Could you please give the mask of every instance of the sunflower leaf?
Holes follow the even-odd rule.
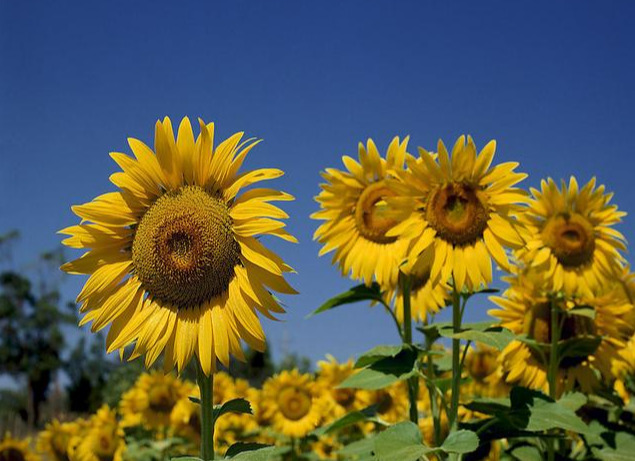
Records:
[[[375,282],[369,286],[363,285],[365,284],[358,285],[345,292],[335,296],[324,303],[317,309],[308,315],[307,318],[342,305],[363,301],[369,301],[382,302],[382,295],[380,286]]]
[[[358,411],[353,411],[334,421],[313,431],[313,434],[319,437],[339,430],[362,421],[367,421],[376,415],[377,411],[378,405],[372,405],[370,406]]]
[[[388,356],[373,362],[347,378],[336,387],[339,388],[380,389],[396,382],[405,380],[418,374],[417,366],[418,352],[414,347],[404,347],[394,356]]]
[[[382,345],[375,347],[367,352],[361,355],[357,360],[355,364],[355,368],[362,368],[378,361],[385,358],[390,357],[396,357],[404,348],[404,344],[400,345]]]
[[[455,339],[469,340],[486,344],[499,350],[504,349],[511,341],[515,339],[515,335],[510,331],[490,322],[476,322],[478,323],[464,324],[459,333],[455,333],[451,324],[446,323],[440,324],[437,328],[440,336]]]
[[[592,306],[586,305],[581,305],[572,308],[566,312],[570,315],[574,315],[586,317],[591,319],[595,319],[596,315],[596,310]]]
[[[448,453],[456,453],[463,454],[473,452],[478,448],[479,438],[477,434],[468,430],[459,430],[450,433],[441,446],[442,450]]]
[[[213,411],[213,416],[214,420],[215,420],[224,414],[231,412],[233,413],[246,414],[253,414],[250,403],[246,400],[242,398],[237,398],[228,401],[220,405],[215,405]]]
[[[236,442],[228,448],[225,454],[225,458],[230,458],[235,456],[241,453],[250,452],[262,449],[272,447],[269,445],[258,443],[254,443]]]
[[[428,453],[435,451],[435,450],[423,444],[421,432],[417,425],[411,422],[403,422],[390,427],[373,438],[374,453],[379,460],[384,461],[415,461]]]

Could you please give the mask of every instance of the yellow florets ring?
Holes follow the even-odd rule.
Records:
[[[399,222],[390,215],[390,210],[384,198],[391,197],[396,195],[385,183],[385,181],[378,181],[366,187],[358,199],[355,208],[354,214],[357,227],[362,236],[371,241],[378,243],[391,243],[395,241],[396,237],[388,236],[384,235]]]
[[[239,263],[240,247],[234,238],[228,206],[219,198],[208,193],[199,186],[186,186],[174,191],[165,193],[150,208],[142,218],[136,231],[132,248],[132,259],[135,271],[144,287],[152,297],[178,308],[195,307],[224,293],[234,276],[234,267]]]

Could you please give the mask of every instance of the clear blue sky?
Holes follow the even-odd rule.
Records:
[[[342,360],[380,343],[395,343],[396,337],[385,313],[359,305],[305,320],[304,316],[328,297],[350,286],[326,258],[317,259],[318,245],[310,239],[317,223],[310,220],[322,168],[340,167],[342,154],[355,154],[357,142],[372,136],[383,149],[394,135],[411,135],[412,153],[417,145],[433,148],[439,136],[451,143],[461,133],[471,133],[480,147],[491,138],[499,140],[498,161],[518,160],[530,176],[525,185],[537,185],[542,177],[576,175],[583,181],[594,175],[612,191],[622,210],[635,212],[633,134],[635,127],[635,3],[630,1],[599,2],[475,1],[449,2],[395,1],[240,1],[222,2],[0,2],[0,233],[17,227],[23,234],[15,256],[25,262],[60,242],[56,231],[77,221],[69,207],[112,189],[107,177],[116,169],[107,153],[127,150],[126,137],[133,136],[151,143],[155,119],[168,115],[177,120],[186,115],[216,122],[221,136],[241,130],[266,140],[252,152],[247,167],[276,166],[287,172],[275,185],[294,194],[298,200],[288,206],[291,231],[300,238],[300,245],[271,243],[298,272],[291,280],[302,294],[284,299],[289,308],[284,323],[263,322],[276,354],[286,341],[289,349],[317,360],[330,352]],[[73,299],[82,284],[78,276],[65,282],[64,295]],[[472,304],[468,315],[473,319],[485,317],[486,300]],[[634,216],[619,227],[632,242],[635,236]]]

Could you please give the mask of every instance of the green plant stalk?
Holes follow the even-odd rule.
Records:
[[[558,343],[560,339],[560,325],[558,321],[558,308],[554,298],[552,297],[550,301],[551,308],[550,311],[550,348],[548,368],[548,374],[549,396],[556,401],[557,395],[557,378],[559,365],[558,348]],[[555,458],[555,441],[550,438],[548,442],[548,457],[549,461],[553,461]]]
[[[401,278],[402,291],[404,310],[403,314],[404,318],[403,338],[405,344],[412,345],[412,326],[411,303],[411,279],[408,275]],[[408,379],[407,384],[408,384],[409,408],[409,413],[410,419],[413,423],[418,424],[418,414],[417,403],[419,382],[418,381],[418,375],[415,375]]]
[[[434,366],[432,354],[430,354],[434,342],[426,335],[426,352],[428,352],[427,359],[426,373],[427,383],[431,408],[431,412],[433,420],[434,436],[435,445],[440,447],[441,441],[441,432],[440,409],[439,405],[437,403],[436,388],[433,382],[435,377],[434,372]]]
[[[200,390],[201,432],[201,457],[203,461],[209,461],[214,460],[215,456],[214,447],[214,425],[215,423],[213,415],[213,381],[214,377],[212,373],[207,377],[197,361],[197,383]]]
[[[448,419],[451,431],[458,429],[458,413],[461,373],[460,339],[452,338],[452,378],[450,415],[448,415]],[[461,307],[460,296],[455,287],[453,291],[452,320],[453,331],[455,334],[460,332],[461,326],[462,309]]]

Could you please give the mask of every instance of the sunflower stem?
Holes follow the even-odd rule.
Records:
[[[408,345],[412,346],[412,326],[411,303],[411,276],[401,276],[401,287],[402,291],[404,312],[403,342]],[[413,423],[418,424],[418,415],[417,402],[419,382],[418,374],[416,374],[407,380],[408,387],[409,405],[409,413],[410,419]]]
[[[460,339],[452,338],[452,384],[450,414],[448,420],[452,431],[458,429],[458,413],[460,385],[462,371],[461,366],[461,360]],[[453,294],[452,319],[453,333],[458,334],[461,328],[462,312],[461,299],[456,287],[454,287]]]
[[[428,334],[425,335],[425,347],[427,354],[426,376],[433,421],[434,435],[435,446],[441,446],[441,429],[440,410],[440,406],[437,401],[437,389],[433,382],[435,377],[433,358],[431,353],[434,342]]]
[[[203,461],[207,461],[214,460],[215,456],[214,447],[214,426],[215,422],[213,414],[213,382],[214,376],[211,372],[209,376],[206,376],[197,360],[197,381],[200,391],[201,431],[202,429],[201,440],[201,457]]]
[[[551,296],[550,303],[550,319],[551,323],[550,330],[550,348],[548,368],[548,374],[549,396],[556,401],[557,395],[557,379],[559,363],[558,350],[558,343],[560,339],[560,330],[561,326],[558,320],[558,307],[555,298]],[[548,457],[549,461],[553,461],[555,458],[555,441],[552,439],[548,439]]]

